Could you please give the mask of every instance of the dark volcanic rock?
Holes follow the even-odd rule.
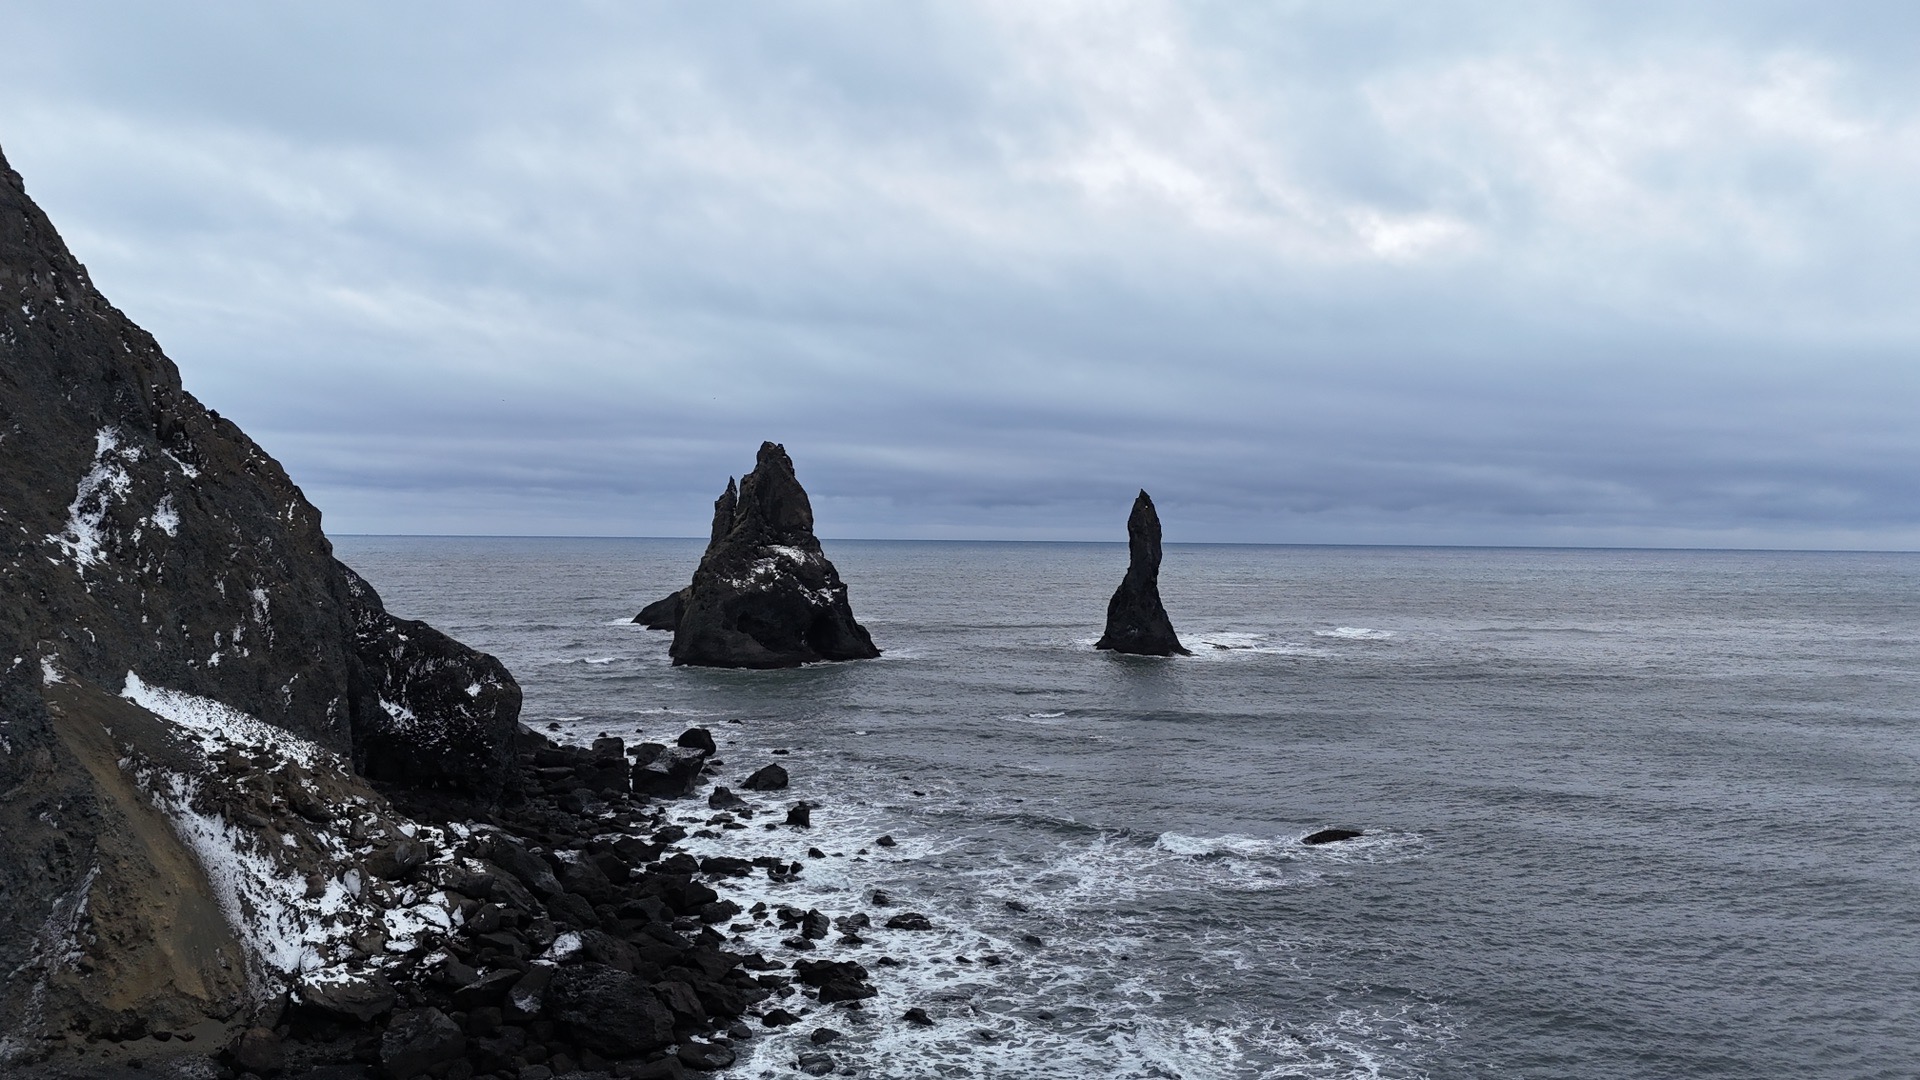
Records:
[[[1162,557],[1161,526],[1151,497],[1143,489],[1136,498],[1128,522],[1130,563],[1126,575],[1109,602],[1105,632],[1094,647],[1123,653],[1163,656],[1189,653],[1180,643],[1161,602],[1157,581]]]
[[[643,608],[633,621],[651,629],[676,631],[693,587],[689,585]],[[730,476],[726,489],[716,501],[707,554],[712,554],[730,530],[738,501],[738,495],[734,480]]]
[[[1307,845],[1315,846],[1344,841],[1357,838],[1363,835],[1362,831],[1338,828],[1331,828],[1315,832],[1303,838],[1302,842]]]
[[[678,798],[691,794],[696,786],[703,766],[708,756],[704,750],[682,747],[673,747],[664,750],[650,760],[643,763],[637,760],[632,768],[632,789],[635,793],[667,798]]]
[[[567,1025],[580,1044],[615,1058],[640,1055],[673,1043],[673,1013],[661,1002],[644,981],[633,975],[593,963],[559,969],[546,993],[549,1014]]]
[[[770,764],[754,772],[741,785],[748,790],[759,791],[772,791],[785,789],[789,782],[789,775],[783,767],[777,764]]]
[[[184,744],[179,725],[120,695],[188,702],[203,715],[243,714],[267,733],[291,733],[389,780],[492,797],[508,775],[520,690],[499,663],[424,626],[389,616],[375,591],[335,559],[318,512],[267,451],[183,389],[179,371],[154,340],[100,294],[11,169],[0,158],[0,597],[0,705],[8,750],[0,760],[0,1009],[0,1065],[44,1034],[129,1037],[149,1027],[183,1031],[209,1018],[229,1022],[274,988],[258,984],[194,857],[117,762],[139,728],[157,733],[137,751],[154,761]],[[272,841],[261,807],[215,807],[236,838]],[[285,773],[285,803],[309,821],[331,812],[297,792],[304,782]],[[220,765],[237,776],[251,768],[244,756]],[[210,763],[179,757],[181,776]]]
[[[367,1023],[395,1007],[396,991],[389,980],[377,972],[332,981],[305,985],[300,990],[301,998],[308,1004],[331,1014]]]
[[[397,1015],[380,1039],[379,1052],[382,1065],[390,1076],[411,1078],[461,1057],[466,1049],[466,1034],[438,1008],[425,1008]]]
[[[719,534],[719,511],[726,498],[716,505],[715,535],[689,587],[670,653],[676,665],[761,668],[789,667],[816,661],[872,658],[879,655],[867,631],[853,618],[846,588],[814,535],[812,510],[784,448],[770,442],[761,446],[755,469],[742,479],[724,536]]]

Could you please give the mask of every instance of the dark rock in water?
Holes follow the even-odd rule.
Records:
[[[876,845],[885,848],[891,848],[896,846],[896,841],[890,835],[883,835],[875,841]]]
[[[424,625],[389,615],[376,592],[335,558],[317,510],[264,448],[192,396],[157,342],[105,299],[0,157],[0,650],[0,704],[8,750],[0,759],[0,976],[0,1074],[48,1037],[135,1038],[149,1028],[184,1033],[210,1020],[242,1029],[249,1009],[290,989],[290,973],[251,956],[249,913],[233,915],[163,811],[130,778],[146,761],[198,789],[194,805],[243,850],[269,851],[333,812],[316,791],[376,798],[361,776],[491,803],[511,776],[520,690],[501,664]],[[234,755],[192,753],[166,702],[226,725]],[[292,735],[348,762],[362,774],[261,766]],[[292,881],[311,881],[319,857],[286,849]],[[301,820],[274,820],[283,805]]]
[[[671,631],[676,629],[684,609],[689,588],[684,588],[646,606],[633,618],[632,623],[643,625],[650,629]]]
[[[725,534],[715,536],[689,587],[670,652],[675,665],[762,668],[790,667],[814,661],[863,659],[880,655],[867,632],[853,617],[844,584],[814,535],[812,510],[784,448],[770,442],[761,446],[755,468],[742,479]],[[715,532],[719,531],[717,504]]]
[[[931,922],[924,914],[916,912],[907,912],[889,918],[885,924],[888,929],[915,931],[927,931],[933,929]]]
[[[800,1018],[794,1014],[784,1009],[776,1008],[766,1012],[762,1018],[762,1025],[769,1028],[776,1028],[798,1023]]]
[[[789,782],[788,772],[781,766],[776,764],[770,764],[754,772],[742,783],[745,789],[757,791],[773,791],[785,789]]]
[[[676,1053],[678,1060],[689,1068],[704,1071],[714,1071],[726,1068],[734,1063],[736,1055],[730,1048],[719,1045],[689,1041],[680,1045]]]
[[[462,1057],[466,1049],[467,1038],[461,1028],[438,1008],[424,1008],[396,1015],[380,1039],[379,1054],[383,1068],[390,1076],[413,1077]]]
[[[656,757],[643,764],[636,760],[632,773],[632,789],[635,793],[667,798],[678,798],[691,794],[696,786],[707,755],[704,751],[682,747],[666,748]]]
[[[1158,589],[1158,575],[1162,558],[1161,526],[1151,498],[1143,489],[1137,497],[1128,521],[1130,563],[1126,575],[1109,602],[1105,632],[1094,647],[1122,653],[1163,656],[1190,653],[1180,643],[1163,606]]]
[[[633,621],[651,629],[673,631],[677,630],[693,588],[689,585],[643,608]],[[716,501],[707,553],[712,554],[730,530],[738,499],[734,480],[729,478],[727,488]]]
[[[1364,835],[1362,831],[1336,828],[1330,828],[1313,833],[1303,838],[1302,842],[1307,845],[1321,845],[1349,840]]]
[[[811,805],[804,801],[794,805],[789,811],[785,823],[792,826],[805,827],[811,827]]]
[[[867,981],[870,975],[863,966],[855,962],[798,960],[794,965],[795,976],[805,985],[818,988],[820,1001],[824,1004],[840,1001],[855,1001],[875,996],[877,992]]]
[[[934,1026],[934,1022],[924,1008],[918,1007],[913,1007],[906,1010],[902,1019],[917,1026],[928,1027]]]
[[[699,749],[710,755],[716,754],[718,750],[717,745],[710,730],[698,727],[688,729],[681,734],[676,741],[677,745],[684,748]]]
[[[823,1027],[814,1030],[808,1039],[816,1045],[823,1045],[842,1038],[842,1033],[834,1029]]]
[[[748,806],[748,803],[725,786],[716,786],[709,795],[708,804],[711,809],[730,809]]]

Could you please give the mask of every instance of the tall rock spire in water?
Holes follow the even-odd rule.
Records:
[[[670,653],[676,665],[766,668],[794,666],[813,661],[863,659],[880,655],[867,631],[853,617],[845,587],[814,534],[810,502],[783,447],[766,441],[759,450],[755,468],[716,502],[714,537],[684,597]],[[721,509],[732,505],[722,534]]]
[[[1130,561],[1126,575],[1109,602],[1105,632],[1096,644],[1096,648],[1124,653],[1163,656],[1190,653],[1181,645],[1159,596],[1157,580],[1162,557],[1161,525],[1151,498],[1143,489],[1135,500],[1128,522]]]

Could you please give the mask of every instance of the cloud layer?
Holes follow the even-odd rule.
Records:
[[[0,144],[110,296],[162,339],[197,393],[266,442],[342,531],[701,534],[710,499],[764,437],[788,443],[829,535],[1110,538],[1137,486],[1153,490],[1174,540],[1920,547],[1920,304],[1920,89],[1903,48],[1920,21],[1899,5],[1671,4],[1236,4],[794,4],[325,6],[20,4],[0,96]]]

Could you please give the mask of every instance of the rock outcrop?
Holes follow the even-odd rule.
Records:
[[[1122,653],[1162,656],[1190,654],[1180,643],[1162,603],[1158,588],[1158,575],[1162,557],[1161,526],[1151,498],[1143,489],[1135,499],[1128,523],[1130,561],[1124,579],[1109,601],[1105,631],[1094,647]]]
[[[847,589],[814,534],[810,503],[782,446],[763,442],[754,469],[718,500],[711,542],[684,596],[670,652],[675,665],[757,668],[789,667],[811,662],[873,658],[880,652],[851,612]]]
[[[652,629],[676,631],[693,587],[689,585],[643,608],[632,621]],[[734,479],[730,477],[726,489],[715,502],[713,519],[710,528],[710,542],[702,561],[717,548],[730,530],[738,502],[738,494]]]
[[[371,825],[353,832],[316,791],[373,809],[379,798],[355,773],[490,800],[508,779],[521,691],[501,664],[423,625],[389,616],[375,591],[334,558],[317,511],[266,451],[183,389],[178,371],[152,338],[104,299],[0,157],[0,595],[0,946],[0,1064],[44,1051],[52,1039],[118,1037],[242,1020],[248,1006],[280,993],[279,980],[329,949],[300,936],[328,916],[348,917],[345,876]]]

